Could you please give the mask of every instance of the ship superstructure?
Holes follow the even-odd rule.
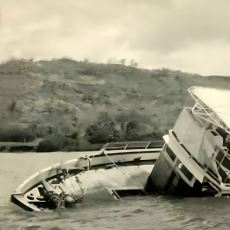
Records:
[[[226,90],[200,87],[191,87],[188,91],[193,99],[195,104],[191,107],[185,107],[179,116],[173,128],[163,137],[165,142],[162,152],[149,178],[146,188],[147,191],[189,196],[212,195],[230,195],[230,155],[229,151],[230,143],[230,91]]]

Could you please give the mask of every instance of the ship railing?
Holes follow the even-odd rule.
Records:
[[[209,123],[221,128],[227,132],[225,133],[230,133],[230,128],[225,123],[218,115],[213,109],[208,106],[198,97],[192,92],[193,87],[190,87],[188,91],[194,100],[195,101],[195,105],[191,108],[193,115],[199,119],[202,123],[202,120]]]
[[[217,168],[218,172],[222,179],[222,182],[225,184],[230,184],[230,156],[228,152],[225,148],[221,148],[220,146],[219,151],[215,158],[217,164]]]
[[[104,145],[103,149],[108,150],[123,150],[140,149],[147,149],[158,148],[162,148],[164,143],[164,141],[162,140],[158,140],[156,141],[140,141],[122,142],[114,142],[108,143],[105,145]]]

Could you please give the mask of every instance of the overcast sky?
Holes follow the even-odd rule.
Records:
[[[155,68],[164,67],[208,75],[215,74],[230,75],[230,0],[0,0],[0,62],[13,58],[23,58],[46,59],[68,57],[80,60],[87,58],[92,61],[105,62],[109,59],[135,59],[141,67]]]

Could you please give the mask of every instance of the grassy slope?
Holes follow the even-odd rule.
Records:
[[[34,62],[27,60],[16,60],[0,65],[0,140],[8,132],[11,137],[13,132],[27,132],[34,136],[51,139],[59,144],[58,148],[70,150],[83,148],[92,143],[105,142],[109,140],[139,140],[155,138],[160,136],[173,125],[182,107],[190,101],[186,89],[193,85],[199,85],[226,88],[230,88],[230,78],[213,76],[205,77],[165,69],[161,70],[146,70],[121,65],[84,63],[66,59]]]

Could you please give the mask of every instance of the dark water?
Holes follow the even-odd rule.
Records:
[[[149,229],[230,229],[230,199],[224,198],[179,198],[159,196],[134,197],[126,198],[121,201],[96,201],[84,202],[73,208],[53,212],[31,213],[21,210],[9,202],[9,198],[10,194],[15,187],[32,172],[58,161],[74,158],[75,154],[69,154],[59,153],[57,154],[45,154],[41,155],[33,154],[23,154],[19,155],[13,154],[0,154],[0,181],[1,185],[0,192],[0,229],[43,229],[54,230],[65,229],[69,230],[74,229],[141,229],[139,230]]]

